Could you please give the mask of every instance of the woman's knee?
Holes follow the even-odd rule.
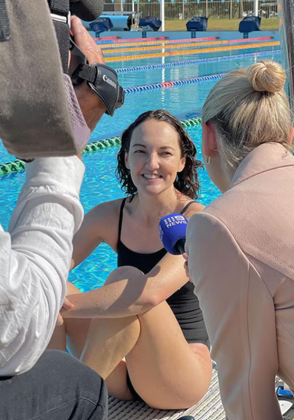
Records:
[[[212,360],[210,354],[210,352],[206,345],[201,343],[193,343],[195,344],[190,344],[198,360],[199,369],[199,373],[201,378],[201,385],[199,388],[199,392],[203,394],[201,397],[202,398],[206,392],[210,384],[212,376]]]
[[[191,343],[190,346],[192,349],[194,353],[195,353],[200,357],[204,359],[208,362],[211,363],[211,360],[210,351],[206,345],[202,343]]]

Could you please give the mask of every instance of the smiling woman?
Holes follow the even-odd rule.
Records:
[[[196,151],[195,146],[177,118],[166,111],[160,110],[155,111],[149,111],[142,114],[125,130],[122,136],[122,145],[118,155],[118,163],[117,174],[119,179],[122,184],[122,188],[127,194],[132,196],[138,191],[125,160],[132,152],[130,145],[132,139],[132,148],[137,144],[139,154],[141,144],[141,151],[147,151],[147,145],[142,143],[146,138],[149,143],[151,136],[153,139],[153,143],[156,147],[156,149],[161,151],[161,155],[167,154],[167,156],[172,156],[178,152],[178,156],[180,167],[173,182],[175,189],[191,198],[196,199],[199,188],[197,169],[201,166],[201,162],[195,159]]]
[[[202,164],[195,159],[196,148],[178,120],[166,111],[159,110],[144,113],[123,133],[121,149],[118,154],[117,174],[128,197],[98,205],[87,214],[81,229],[74,240],[73,267],[79,264],[103,241],[111,246],[118,255],[118,268],[112,272],[102,288],[81,294],[74,286],[70,284],[68,298],[75,308],[64,312],[65,325],[70,351],[105,378],[110,394],[121,399],[141,399],[153,407],[164,409],[178,409],[190,407],[202,398],[209,386],[212,371],[208,338],[198,300],[193,291],[193,286],[186,276],[182,257],[168,254],[162,247],[158,229],[159,221],[162,217],[173,212],[185,214],[188,219],[203,208],[196,200],[199,187],[197,169]],[[58,330],[50,346],[61,348],[63,343],[59,339],[65,332]]]
[[[173,127],[164,122],[157,121],[152,119],[142,123],[134,129],[132,136],[131,148],[125,155],[125,166],[130,172],[131,178],[138,189],[143,188],[147,194],[158,194],[162,191],[169,188],[173,184],[178,172],[180,173],[183,169],[185,164],[185,157],[182,155],[178,140],[178,134]],[[160,142],[157,141],[160,137]]]

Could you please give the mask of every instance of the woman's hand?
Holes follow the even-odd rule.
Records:
[[[65,299],[62,306],[60,313],[59,312],[58,317],[56,322],[56,326],[60,326],[63,325],[64,320],[63,319],[62,314],[61,316],[62,310],[69,310],[74,308],[74,306],[66,297]]]
[[[189,274],[188,259],[188,254],[186,253],[184,253],[182,254],[185,260],[184,266],[186,275],[189,279],[190,282],[193,282],[190,277]]]

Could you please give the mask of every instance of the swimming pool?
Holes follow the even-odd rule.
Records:
[[[136,90],[131,94],[126,95],[125,105],[117,111],[113,118],[105,115],[97,126],[91,137],[91,142],[104,138],[108,138],[119,133],[141,113],[147,110],[163,108],[184,119],[194,113],[199,112],[209,91],[217,79],[218,74],[251,64],[262,58],[268,58],[281,62],[280,52],[275,48],[265,47],[260,55],[256,50],[248,49],[239,51],[189,55],[142,59],[131,61],[110,63],[113,68],[120,69],[119,78],[121,83],[124,88],[146,85],[150,87],[144,91]],[[114,174],[116,166],[116,155],[119,147],[111,147],[97,152],[85,154],[83,160],[86,166],[86,172],[81,192],[81,200],[86,212],[99,203],[124,196]],[[70,273],[70,278],[81,290],[86,291],[101,286],[109,273],[116,267],[116,254],[107,246],[102,244],[93,252],[91,256]],[[2,225],[6,229],[19,192],[25,178],[24,172],[3,176],[0,180],[1,195],[0,218]],[[201,169],[200,174],[201,187],[199,201],[206,205],[219,195],[219,191],[210,181],[205,171]],[[198,82],[164,89],[154,88],[155,84],[194,78],[213,74],[216,78],[208,81],[203,80]],[[200,147],[201,130],[198,125],[187,130],[196,145],[201,158]],[[1,145],[0,150],[0,164],[16,159],[9,155]],[[133,69],[139,66],[145,66],[145,69]],[[150,64],[158,66],[153,69],[149,68]]]

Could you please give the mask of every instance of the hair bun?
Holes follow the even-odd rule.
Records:
[[[263,60],[250,66],[247,70],[247,76],[252,86],[255,91],[263,92],[267,92],[274,93],[279,92],[283,89],[286,79],[286,75],[284,70],[279,63],[269,60]]]

